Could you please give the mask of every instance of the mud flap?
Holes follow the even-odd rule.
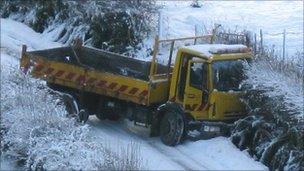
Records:
[[[61,96],[64,104],[66,108],[67,113],[67,117],[74,118],[76,118],[77,122],[85,123],[88,119],[89,118],[89,114],[87,110],[83,109],[79,110],[79,107],[77,102],[73,96],[69,94],[65,93],[61,93]]]

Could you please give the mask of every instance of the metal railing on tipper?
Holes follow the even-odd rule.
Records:
[[[193,44],[193,45],[197,44],[199,40],[201,40],[205,43],[213,44],[214,43],[235,44],[243,44],[249,47],[249,38],[247,35],[243,34],[223,33],[224,32],[217,33],[215,28],[214,30],[213,28],[213,34],[211,34],[200,36],[189,37],[170,39],[160,39],[159,36],[156,36],[155,39],[151,64],[150,71],[150,79],[154,80],[160,78],[164,78],[165,76],[170,77],[171,70],[171,66],[173,55],[174,47],[176,46],[176,42],[188,41],[188,45],[190,45],[189,41],[194,43]],[[163,44],[161,43],[166,43],[170,45],[167,64],[167,69],[166,73],[158,74],[157,69],[158,62],[157,61],[157,57],[159,52],[160,44]]]
[[[198,40],[204,40],[210,43],[214,42],[213,41],[213,35],[204,35],[202,36],[186,37],[182,38],[170,39],[159,39],[159,36],[156,36],[155,39],[152,58],[150,70],[150,78],[153,79],[166,76],[168,77],[170,76],[171,66],[174,48],[176,44],[176,42],[181,41],[187,41],[192,40],[193,44],[193,45],[197,44]],[[157,56],[159,52],[159,48],[161,43],[169,43],[170,45],[168,60],[167,67],[167,72],[164,74],[157,74],[157,64],[158,66],[157,60]]]

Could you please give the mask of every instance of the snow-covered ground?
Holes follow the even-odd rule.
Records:
[[[242,152],[234,146],[228,138],[220,137],[208,140],[202,140],[194,142],[190,141],[187,141],[182,144],[175,147],[168,147],[161,142],[159,138],[145,138],[129,132],[120,123],[107,121],[99,121],[96,117],[91,117],[89,123],[92,127],[92,135],[95,135],[97,139],[105,139],[110,142],[113,147],[123,144],[128,144],[131,140],[139,143],[141,147],[141,153],[143,160],[147,162],[147,168],[155,170],[221,170],[266,170],[265,166],[260,163],[254,161],[247,152]]]
[[[147,163],[143,166],[147,169],[174,170],[179,169],[190,170],[188,169],[205,170],[266,170],[267,168],[260,163],[255,161],[249,156],[247,152],[241,151],[232,144],[228,138],[220,137],[208,140],[202,140],[194,142],[188,141],[176,147],[169,147],[162,144],[159,138],[145,138],[126,131],[119,122],[100,121],[92,115],[89,120],[88,124],[90,128],[90,134],[94,141],[98,142],[100,141],[107,142],[113,151],[118,150],[117,147],[124,146],[131,142],[135,142],[140,144],[140,153],[144,163]],[[18,67],[18,57],[19,59],[22,44],[28,45],[28,48],[35,50],[60,46],[60,44],[49,41],[40,34],[36,33],[25,25],[8,19],[1,19],[1,66],[13,66],[16,70]],[[10,168],[8,161],[1,161],[1,168],[3,163],[5,167],[0,169]],[[8,70],[1,70],[2,73]]]
[[[166,38],[192,36],[195,34],[195,26],[199,34],[209,31],[214,27],[214,24],[221,24],[225,29],[233,31],[241,31],[245,29],[259,34],[259,29],[263,29],[263,36],[264,42],[268,45],[274,44],[279,51],[279,53],[282,49],[283,34],[281,34],[285,28],[287,33],[286,38],[286,49],[287,55],[291,56],[298,50],[303,52],[303,1],[202,1],[202,8],[194,8],[190,7],[191,1],[181,2],[183,1],[161,1],[157,2],[165,6],[161,11],[161,37]]]

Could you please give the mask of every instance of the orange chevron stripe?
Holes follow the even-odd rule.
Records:
[[[98,81],[97,78],[93,78],[93,77],[86,79],[85,75],[77,75],[76,73],[70,72],[65,75],[65,79],[71,80],[75,78],[77,82],[82,83],[86,82],[91,84],[97,81]],[[118,83],[112,82],[111,82],[109,86],[106,86],[108,82],[104,80],[99,80],[100,81],[96,84],[95,85],[101,88],[108,88],[113,90],[114,89],[117,87],[119,87],[117,91],[121,92],[125,92],[127,89],[128,91],[129,86],[125,85],[119,85]],[[63,70],[58,70],[58,71],[51,67],[44,72],[47,74],[55,73],[54,74],[54,76],[58,77],[63,76],[66,72]],[[132,87],[130,91],[127,92],[128,94],[132,94],[132,95],[136,94],[139,90],[140,89],[136,87]],[[35,71],[37,71],[38,72],[43,70],[44,68],[44,66],[40,64],[35,67]],[[148,95],[148,90],[142,90],[139,95],[145,97]]]
[[[129,92],[129,94],[135,94],[139,89],[135,87],[133,87]]]
[[[65,77],[65,78],[69,80],[72,80],[73,78],[76,74],[71,72]]]
[[[204,109],[205,105],[203,104],[201,104],[197,109],[196,111],[202,111]]]
[[[65,72],[66,71],[60,70],[55,73],[55,77],[59,77],[63,75]]]
[[[47,75],[51,74],[54,70],[54,68],[50,68],[52,67],[48,68],[45,72],[46,76]]]
[[[87,83],[91,84],[95,82],[96,81],[98,80],[95,78],[89,78],[87,81]]]
[[[144,97],[148,95],[148,91],[147,90],[143,90],[140,94],[140,96],[144,96]]]
[[[85,76],[86,75],[79,75],[77,79],[75,80],[80,83],[84,83],[86,79]]]
[[[97,84],[97,86],[102,88],[106,85],[107,81],[103,80],[100,80]]]
[[[124,92],[128,87],[129,86],[123,85],[117,90],[120,92]]]
[[[113,90],[113,89],[119,84],[114,82],[112,83],[107,87],[109,88]]]
[[[34,69],[35,72],[41,72],[39,71],[43,70],[44,66],[40,64],[39,64],[35,66]]]

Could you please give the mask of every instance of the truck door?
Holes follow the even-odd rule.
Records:
[[[188,66],[186,82],[184,94],[184,98],[183,104],[185,111],[191,113],[192,116],[197,119],[202,119],[207,118],[206,107],[208,99],[208,83],[207,79],[208,71],[208,64],[205,62],[201,60],[198,61],[194,60],[190,60],[188,64]]]

